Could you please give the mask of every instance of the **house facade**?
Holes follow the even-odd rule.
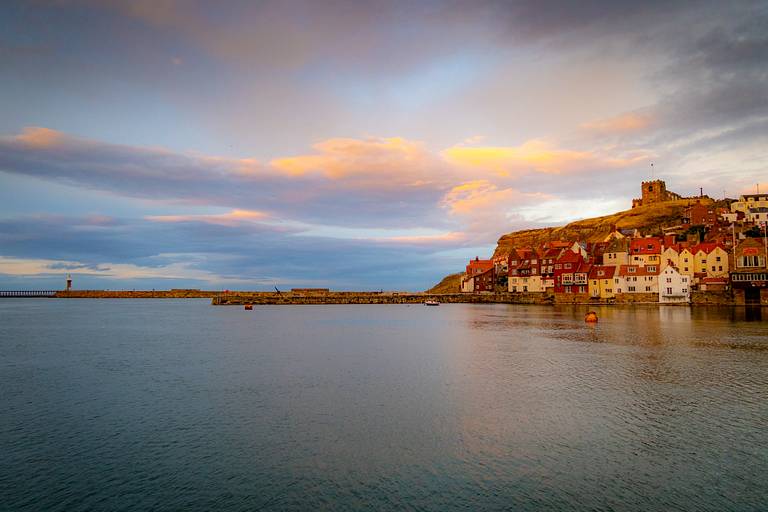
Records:
[[[690,303],[691,286],[690,277],[679,272],[675,266],[671,265],[667,265],[659,275],[658,280],[658,288],[659,302],[664,304],[681,303]]]
[[[591,298],[610,299],[615,297],[614,275],[617,269],[615,266],[599,265],[593,265],[589,274],[589,285],[588,289]]]
[[[495,287],[495,266],[493,260],[481,260],[477,257],[470,261],[466,268],[466,272],[461,282],[461,291],[464,293],[470,293],[493,292]]]
[[[730,274],[731,286],[737,303],[748,304],[768,304],[768,271],[766,249],[763,241],[755,238],[747,238],[737,245],[734,251],[734,266]]]
[[[617,294],[624,293],[647,293],[658,294],[658,285],[659,267],[655,265],[648,265],[644,266],[636,265],[626,265],[619,267],[618,276],[614,278]]]

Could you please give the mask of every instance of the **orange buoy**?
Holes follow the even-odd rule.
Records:
[[[598,317],[595,311],[589,311],[585,316],[585,322],[590,323],[597,323],[598,321]]]
[[[245,304],[244,307],[245,310],[251,310],[253,309],[253,305],[251,304]]]

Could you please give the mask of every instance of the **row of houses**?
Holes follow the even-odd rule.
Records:
[[[468,263],[461,285],[461,291],[467,293],[488,293],[497,291],[500,283],[506,282],[506,290],[515,293],[541,293],[582,295],[592,299],[613,299],[623,294],[646,294],[645,299],[650,301],[653,294],[661,303],[689,302],[692,290],[711,291],[724,291],[733,288],[762,288],[768,287],[765,246],[761,239],[748,238],[740,242],[731,253],[723,243],[709,243],[689,244],[656,237],[617,239],[602,243],[548,242],[537,248],[513,249],[507,254],[491,259],[476,258]]]

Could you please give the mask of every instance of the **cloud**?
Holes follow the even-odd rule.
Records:
[[[233,210],[229,212],[221,214],[202,214],[180,215],[161,215],[147,216],[145,219],[156,222],[177,223],[184,222],[198,222],[228,226],[236,226],[245,223],[250,223],[263,220],[269,216],[262,212],[243,210]]]
[[[452,164],[472,169],[480,169],[504,177],[515,176],[526,173],[563,174],[574,173],[609,168],[620,168],[635,164],[641,159],[637,158],[626,158],[604,157],[588,151],[579,151],[560,149],[542,140],[531,140],[517,147],[473,147],[455,146],[444,151],[443,155]]]
[[[581,128],[588,131],[601,135],[623,134],[646,130],[652,125],[653,119],[649,114],[634,112],[628,112],[611,118],[598,120],[582,124]]]
[[[410,141],[397,137],[390,138],[369,138],[362,140],[346,138],[331,139],[315,144],[316,154],[273,159],[270,163],[271,166],[291,176],[304,176],[310,174],[317,174],[331,180],[361,181],[369,184],[374,181],[378,186],[422,186],[430,184],[425,178],[438,173],[434,172],[439,164],[432,155],[427,152],[422,143]]]

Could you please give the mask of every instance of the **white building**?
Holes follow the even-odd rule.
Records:
[[[674,265],[668,265],[659,275],[658,291],[660,303],[686,303],[690,302],[690,276],[681,274]]]
[[[731,211],[734,212],[741,211],[746,215],[750,209],[757,208],[768,208],[768,194],[762,193],[764,194],[748,194],[740,196],[740,199],[731,203]]]

